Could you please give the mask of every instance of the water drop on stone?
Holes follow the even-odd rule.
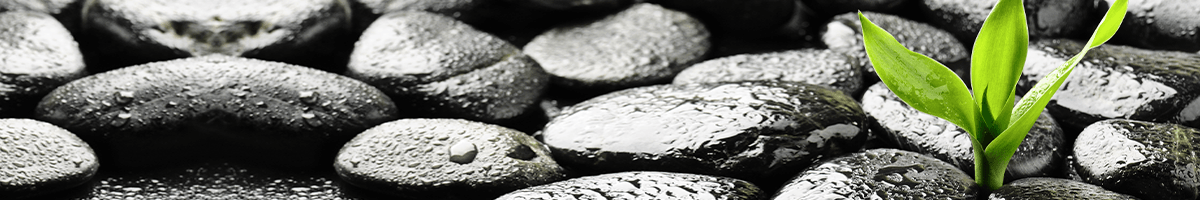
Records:
[[[303,92],[299,92],[299,98],[303,103],[310,104],[315,103],[317,98],[319,94],[315,92],[311,91],[301,91]]]
[[[304,120],[308,125],[316,127],[316,126],[320,126],[323,124],[320,120],[322,119],[316,117],[316,115],[312,113],[305,113],[301,115],[304,119]]]
[[[133,100],[134,96],[134,93],[130,91],[120,91],[115,93],[115,101],[119,104],[125,104],[129,103]]]
[[[467,164],[473,162],[474,159],[478,152],[476,146],[472,143],[468,141],[461,141],[451,146],[449,150],[450,154],[449,160],[456,163],[461,164]]]

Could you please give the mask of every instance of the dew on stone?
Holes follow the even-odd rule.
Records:
[[[301,102],[308,104],[312,104],[316,102],[317,98],[319,97],[319,93],[312,91],[300,91],[299,94],[298,98],[299,98]]]
[[[115,101],[116,103],[121,104],[125,104],[129,103],[133,100],[134,96],[134,92],[130,91],[119,91],[114,95]]]
[[[473,161],[478,153],[477,147],[471,142],[467,141],[461,141],[456,143],[449,148],[449,154],[450,152],[449,160],[456,163],[461,164],[467,164],[473,162]]]

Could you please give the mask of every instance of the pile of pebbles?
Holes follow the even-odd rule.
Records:
[[[912,50],[927,55],[968,78],[970,48],[993,0],[252,0],[0,0],[0,199],[825,199],[1200,199],[1200,90],[1200,2],[1187,0],[1131,1],[1125,22],[1110,44],[1092,50],[1066,80],[1009,163],[1004,186],[992,192],[974,183],[974,162],[967,132],[951,123],[911,108],[881,84],[862,48],[861,30],[854,12],[860,10]],[[1077,51],[1113,0],[1026,0],[1031,42],[1017,93],[1021,95]]]

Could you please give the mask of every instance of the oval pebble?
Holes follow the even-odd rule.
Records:
[[[1098,199],[1121,200],[1136,200],[1137,198],[1132,196],[1118,193],[1108,190],[1098,186],[1072,180],[1055,178],[1035,177],[1031,177],[1010,182],[993,191],[987,198],[993,200],[1017,200],[1058,199]]]
[[[791,175],[821,158],[855,151],[861,147],[866,138],[867,122],[858,103],[843,93],[820,86],[785,82],[745,82],[741,83],[661,85],[634,88],[606,94],[569,107],[549,122],[540,134],[564,165],[585,173],[599,173],[619,171],[647,170],[681,172],[725,176],[751,181],[759,185],[778,185]]]
[[[1100,3],[1095,0],[1024,0],[1024,5],[1027,22],[1027,30],[1030,37],[1035,38],[1085,37],[1091,34],[1100,19],[1096,15],[1103,16],[1103,12],[1097,10],[1093,4]],[[930,23],[951,33],[966,46],[972,46],[981,27],[994,6],[1000,0],[918,0],[921,13],[928,19]]]
[[[790,181],[772,198],[776,200],[826,199],[975,199],[982,190],[971,177],[952,165],[934,158],[913,152],[893,149],[871,149],[864,152],[837,157],[810,167]]]
[[[68,82],[86,75],[83,58],[78,46],[68,31],[57,21],[48,14],[22,11],[0,12],[0,40],[0,117],[32,117],[34,112],[32,108],[44,96],[55,88]]]
[[[763,199],[765,193],[755,185],[745,181],[730,178],[680,173],[645,171],[633,171],[582,177],[518,190],[501,196],[496,200],[556,200],[611,199],[644,199],[667,200],[750,200]]]
[[[710,60],[696,64],[681,72],[675,77],[673,84],[732,82],[755,81],[780,81],[799,82],[830,87],[848,94],[856,94],[862,87],[862,68],[851,58],[830,50],[803,49],[789,51],[758,54],[744,54]]]
[[[622,89],[668,82],[680,71],[695,62],[699,62],[709,49],[709,32],[699,21],[684,13],[667,9],[657,5],[644,3],[635,5],[618,13],[587,23],[567,25],[554,28],[536,37],[524,47],[525,53],[538,62],[552,77],[552,84],[564,88],[568,92],[597,94]]]
[[[969,77],[969,54],[964,45],[945,31],[923,23],[906,19],[893,15],[869,12],[862,12],[875,24],[893,34],[899,42],[909,49],[927,56],[947,66],[962,77]],[[879,79],[863,47],[863,43],[860,22],[856,13],[845,13],[834,17],[832,21],[828,23],[821,34],[821,39],[830,49],[847,55],[857,62],[865,71],[864,76],[868,83],[873,83]]]
[[[362,133],[345,145],[336,158],[334,166],[339,175],[351,184],[376,191],[417,199],[476,199],[491,198],[519,189],[566,179],[565,171],[551,157],[549,150],[534,138],[518,131],[494,125],[458,119],[402,119],[377,126]]]
[[[667,8],[685,12],[701,20],[709,30],[724,35],[761,36],[773,34],[780,31],[790,20],[797,8],[795,0],[648,0],[648,2],[657,4]]]
[[[1074,145],[1075,171],[1085,182],[1098,185],[1113,191],[1132,195],[1145,199],[1194,199],[1200,196],[1200,178],[1196,164],[1200,159],[1196,155],[1200,150],[1195,144],[1200,142],[1200,130],[1175,124],[1150,122],[1121,119],[1114,119],[1097,122],[1082,130]]]
[[[1148,49],[1181,51],[1194,52],[1200,50],[1200,34],[1196,33],[1200,30],[1200,14],[1200,1],[1182,0],[1139,0],[1135,1],[1128,1],[1126,15],[1117,34],[1112,37],[1115,42]],[[1109,6],[1116,1],[1106,0],[1102,4]]]
[[[20,198],[57,191],[83,184],[94,176],[99,166],[96,156],[88,144],[66,130],[44,122],[28,119],[13,119],[0,119],[0,198],[5,199]]]

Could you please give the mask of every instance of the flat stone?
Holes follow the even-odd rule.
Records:
[[[865,115],[855,101],[843,93],[820,86],[787,82],[745,82],[737,83],[669,85],[648,86],[609,93],[569,107],[549,122],[540,134],[562,164],[587,174],[623,171],[646,170],[681,172],[725,176],[751,181],[759,185],[777,185],[784,182],[786,178],[821,158],[859,150],[866,137],[867,124]]]
[[[33,117],[33,108],[40,99],[58,86],[86,75],[83,57],[78,46],[66,28],[48,14],[24,11],[0,12],[0,32],[0,117]]]
[[[1099,20],[1096,16],[1104,16],[1103,12],[1096,9],[1094,0],[1025,0],[1024,4],[1027,21],[1028,31],[1031,38],[1085,37],[1091,34]],[[960,41],[969,46],[973,45],[975,39],[986,18],[998,0],[918,0],[921,11],[930,23],[951,33]]]
[[[1072,180],[1055,178],[1032,177],[1022,179],[1007,183],[991,193],[988,198],[992,200],[1023,199],[1091,199],[1134,200],[1138,198],[1128,195],[1122,194],[1107,190],[1102,187]]]
[[[44,122],[27,119],[0,119],[0,198],[7,199],[20,198],[49,193],[80,185],[92,178],[98,170],[99,164],[96,156],[88,144],[66,130]]]
[[[893,149],[871,149],[864,152],[837,157],[810,167],[790,181],[772,198],[778,200],[805,199],[975,199],[982,188],[977,185],[972,178],[957,168],[943,161],[918,153]]]
[[[923,23],[902,18],[898,16],[869,12],[863,12],[873,23],[889,32],[903,45],[913,51],[929,57],[945,65],[957,73],[961,77],[969,77],[969,53],[963,45],[948,32]],[[831,50],[840,52],[850,57],[865,70],[864,76],[868,84],[876,82],[878,78],[863,45],[860,21],[856,13],[846,13],[834,17],[826,26],[821,34],[821,39]]]
[[[868,88],[862,99],[863,110],[875,121],[880,134],[883,139],[901,149],[922,153],[942,160],[958,167],[969,175],[974,175],[975,163],[969,133],[948,121],[919,111],[909,106],[893,93],[882,83],[878,83]],[[1006,168],[1005,180],[1014,180],[1026,177],[1057,176],[1064,166],[1063,158],[1068,154],[1064,132],[1048,113],[1043,112],[1017,149]]]
[[[719,34],[738,35],[767,35],[774,34],[781,30],[791,18],[796,8],[794,0],[649,0],[648,2],[654,3],[670,9],[682,11],[703,21],[708,29]]]
[[[763,199],[765,193],[754,185],[748,182],[732,178],[680,173],[644,171],[634,171],[582,177],[518,190],[501,196],[496,200],[554,200],[599,199],[642,199],[675,200],[749,200]]]
[[[684,13],[667,9],[657,5],[644,3],[635,5],[621,12],[587,23],[566,25],[554,28],[536,37],[524,47],[525,52],[539,63],[552,77],[552,83],[572,92],[600,94],[609,91],[668,82],[680,71],[694,63],[700,61],[709,48],[709,33],[702,23]]]
[[[1082,131],[1075,142],[1074,151],[1076,172],[1085,182],[1098,185],[1116,192],[1133,195],[1143,199],[1194,199],[1200,196],[1200,177],[1196,176],[1198,169],[1196,164],[1200,159],[1196,155],[1200,150],[1195,144],[1200,142],[1200,130],[1175,124],[1150,122],[1121,119],[1112,119],[1098,122],[1089,126]]]
[[[546,146],[522,132],[494,125],[458,119],[403,119],[379,125],[362,133],[345,145],[335,160],[334,166],[339,175],[350,184],[377,191],[417,199],[489,199],[519,189],[566,179],[565,170],[554,162]]]
[[[755,81],[776,81],[799,82],[830,87],[850,95],[855,94],[862,89],[862,70],[855,60],[835,51],[811,49],[757,54],[744,54],[710,60],[696,64],[681,72],[675,77],[673,84],[734,82]]]
[[[1180,124],[1200,128],[1200,94],[1200,55],[1180,52],[1146,50],[1117,45],[1104,45],[1089,51],[1068,76],[1047,106],[1049,112],[1058,118],[1063,127],[1069,130],[1078,130],[1100,120],[1117,118]],[[1084,44],[1080,42],[1068,40],[1043,40],[1031,42],[1022,76],[1017,86],[1017,93],[1021,94],[1026,92],[1045,76],[1078,52]]]
[[[498,122],[512,119],[522,114],[530,107],[536,103],[549,83],[549,75],[532,59],[524,54],[516,47],[492,35],[479,31],[449,17],[423,12],[399,12],[386,15],[375,21],[364,33],[351,55],[346,75],[360,80],[378,88],[391,97],[400,109],[412,111],[404,115],[417,117],[461,118],[489,122]]]
[[[801,0],[804,4],[809,6],[813,10],[828,16],[841,14],[849,12],[863,11],[889,13],[894,13],[901,10],[906,5],[907,5],[914,0],[837,0],[833,1],[825,0]]]
[[[1200,28],[1200,12],[1200,1],[1180,0],[1140,0],[1140,1],[1127,1],[1127,12],[1118,32],[1113,38],[1115,42],[1148,49],[1195,52],[1200,50],[1200,34],[1196,34]],[[1106,0],[1099,4],[1111,6],[1114,0]]]

